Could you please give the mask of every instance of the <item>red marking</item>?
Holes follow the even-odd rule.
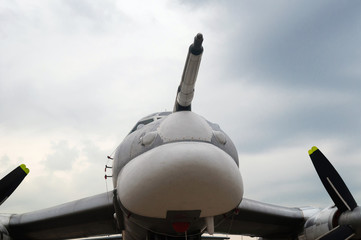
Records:
[[[188,222],[174,222],[173,224],[172,222],[173,229],[178,233],[183,233],[187,231],[190,225],[190,223]]]
[[[239,209],[237,207],[234,212],[237,216],[239,213]]]

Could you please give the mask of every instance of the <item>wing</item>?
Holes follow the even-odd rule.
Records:
[[[219,216],[216,218],[225,218],[219,225],[215,227],[215,232],[222,233],[244,235],[263,237],[267,238],[278,237],[278,238],[285,237],[289,237],[303,229],[302,228],[305,220],[302,210],[297,208],[288,208],[259,202],[247,199],[244,198],[239,206],[236,210],[237,213],[229,217]]]
[[[5,226],[13,239],[63,239],[85,237],[100,235],[107,235],[117,233],[116,223],[114,219],[113,192],[109,192],[71,202],[54,207],[33,212],[17,215],[11,215],[9,221],[8,226]]]

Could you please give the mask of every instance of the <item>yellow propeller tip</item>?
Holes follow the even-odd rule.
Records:
[[[313,154],[316,150],[317,150],[319,149],[315,146],[313,146],[308,152],[309,155]]]
[[[27,168],[25,164],[21,164],[20,166],[25,173],[28,174],[30,170]]]

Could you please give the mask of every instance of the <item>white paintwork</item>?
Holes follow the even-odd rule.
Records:
[[[180,111],[182,112],[177,112],[170,115],[161,123],[158,129],[158,133],[164,142],[180,141],[185,140],[191,140],[204,141],[211,142],[213,132],[211,128],[204,118],[192,112],[188,111]]]
[[[198,142],[177,142],[163,145],[155,148],[139,156],[134,159],[124,167],[118,177],[117,190],[120,200],[124,207],[132,212],[143,216],[161,218],[166,218],[166,214],[168,210],[201,210],[201,217],[207,217],[222,214],[231,210],[239,204],[243,196],[243,185],[241,175],[237,166],[233,159],[226,153],[215,146],[208,143]]]

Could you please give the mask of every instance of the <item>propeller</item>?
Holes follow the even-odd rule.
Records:
[[[29,170],[24,163],[16,168],[0,180],[0,205],[9,197],[20,184],[27,175],[29,172]]]
[[[355,235],[354,231],[353,230],[350,226],[344,225],[340,225],[318,238],[316,239],[327,240],[344,240],[349,239]]]
[[[334,167],[317,147],[312,147],[309,151],[309,155],[321,181],[330,196],[338,209],[340,213],[339,225],[317,239],[322,240],[342,240],[349,239],[355,236],[361,230],[360,228],[361,216],[360,211],[354,198],[346,185]]]

